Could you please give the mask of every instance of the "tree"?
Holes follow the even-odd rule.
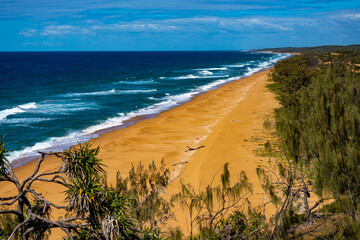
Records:
[[[214,179],[203,191],[197,191],[189,184],[181,183],[181,192],[180,192],[172,197],[172,201],[180,202],[181,206],[188,211],[190,223],[190,239],[193,239],[195,230],[198,230],[201,239],[211,239],[215,236],[221,238],[219,232],[225,218],[234,210],[244,206],[248,203],[247,199],[251,194],[251,187],[244,172],[241,172],[239,179],[234,185],[231,185],[230,178],[230,173],[228,167],[228,163],[226,163],[223,168],[223,172],[220,177],[220,184],[216,186],[212,186]]]
[[[127,199],[119,195],[111,188],[102,183],[105,173],[100,159],[96,158],[100,148],[91,148],[91,143],[80,144],[76,147],[72,147],[70,150],[62,152],[40,152],[41,156],[38,160],[33,173],[22,181],[17,178],[11,165],[7,160],[7,151],[4,145],[4,137],[0,143],[0,181],[7,182],[14,185],[18,192],[16,195],[0,198],[0,206],[9,208],[0,210],[0,215],[11,214],[16,218],[18,223],[6,237],[11,240],[20,233],[21,239],[43,239],[46,231],[53,228],[59,228],[67,235],[69,239],[109,239],[120,238],[122,239],[131,238],[133,231],[133,223],[127,214],[128,208]],[[35,182],[53,183],[65,186],[66,201],[67,205],[61,206],[55,204],[49,201],[32,187]],[[38,172],[46,156],[54,155],[62,159],[62,166],[57,170],[50,172]],[[63,209],[67,211],[65,218],[58,220],[50,220],[50,213],[52,208]]]
[[[136,221],[139,231],[142,232],[150,238],[158,238],[160,235],[160,230],[159,225],[164,223],[174,215],[171,212],[171,204],[162,197],[169,182],[170,171],[166,167],[164,162],[162,159],[160,167],[157,167],[154,161],[146,167],[140,163],[139,165],[130,169],[128,178],[122,179],[118,171],[116,182],[116,190],[120,195],[130,199],[130,214]]]
[[[276,129],[289,160],[293,165],[293,169],[298,169],[300,184],[306,189],[304,176],[310,177],[319,196],[331,193],[342,208],[342,212],[349,216],[348,222],[352,232],[346,227],[347,238],[351,232],[355,238],[360,235],[360,219],[359,215],[360,197],[360,157],[359,153],[360,145],[360,83],[360,76],[353,65],[357,60],[355,56],[359,53],[339,51],[336,55],[325,53],[318,54],[310,53],[314,57],[320,59],[315,67],[310,64],[302,64],[299,58],[309,62],[309,55],[289,59],[276,65],[274,74],[272,76],[274,81],[282,86],[278,94],[281,106],[276,112]]]

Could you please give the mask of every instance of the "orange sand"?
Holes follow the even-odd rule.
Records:
[[[171,170],[173,180],[170,184],[166,194],[169,196],[179,191],[181,178],[185,183],[191,183],[194,187],[204,186],[210,182],[217,171],[223,166],[225,162],[229,162],[229,167],[234,181],[240,171],[244,171],[253,185],[253,194],[250,199],[253,206],[263,203],[266,199],[256,173],[257,166],[266,162],[264,158],[257,156],[253,153],[259,143],[245,140],[255,136],[260,136],[265,134],[262,126],[265,119],[272,114],[274,108],[278,106],[273,94],[265,87],[269,72],[267,70],[227,84],[198,96],[189,102],[160,114],[158,117],[141,121],[125,128],[106,133],[95,139],[93,144],[101,146],[100,158],[104,159],[109,181],[114,180],[118,169],[123,176],[127,174],[132,164],[137,165],[140,161],[146,165],[153,160],[158,163],[164,158],[166,164]],[[60,203],[64,198],[62,194],[63,189],[48,183],[36,184],[37,191],[42,193],[50,200]],[[34,161],[16,169],[16,174],[21,179],[29,175],[35,165]],[[60,165],[60,161],[49,157],[43,164],[42,171],[50,171],[55,169]],[[177,223],[185,230],[186,219],[180,212],[180,208],[176,206]],[[9,196],[13,190],[10,186],[0,183],[0,196]],[[195,151],[185,152],[187,146],[196,147],[202,145],[206,146]],[[53,216],[56,220],[61,213],[54,210]],[[58,231],[53,230],[53,238]]]

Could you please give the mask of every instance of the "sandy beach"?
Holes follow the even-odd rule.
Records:
[[[255,137],[260,139],[265,138],[267,134],[263,129],[263,121],[272,116],[273,110],[278,104],[273,94],[265,87],[270,69],[245,78],[237,80],[195,97],[191,101],[157,115],[157,117],[140,121],[128,127],[103,134],[92,140],[94,146],[100,145],[101,149],[100,156],[107,167],[108,181],[113,182],[118,170],[123,176],[127,174],[132,164],[137,165],[140,161],[145,165],[154,160],[157,164],[163,159],[171,171],[172,180],[166,193],[167,197],[178,192],[180,188],[180,180],[186,183],[190,183],[196,188],[204,186],[210,182],[217,171],[228,161],[233,180],[237,179],[239,171],[244,171],[253,185],[253,193],[250,199],[252,205],[256,206],[266,201],[266,197],[256,174],[257,165],[265,164],[267,159],[255,155],[254,151],[263,143],[248,140]],[[61,203],[64,198],[61,188],[48,183],[35,186],[37,191],[43,193],[45,197],[57,203]],[[16,169],[17,176],[22,180],[34,170],[35,160]],[[60,166],[60,160],[53,158],[47,158],[43,164],[41,171],[51,171]],[[179,207],[176,207],[177,224],[186,230],[186,219],[181,212]],[[7,185],[0,183],[0,196],[9,196],[14,189]],[[187,151],[187,146],[194,148],[204,145],[206,147],[193,151]],[[60,216],[62,212],[54,210],[52,214],[55,219]],[[53,234],[58,233],[54,229]]]

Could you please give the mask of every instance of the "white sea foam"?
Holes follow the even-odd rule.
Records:
[[[100,124],[89,127],[84,130],[83,130],[82,134],[88,135],[89,134],[93,134],[98,131],[102,130],[121,125],[123,122],[137,116],[145,115],[156,114],[172,107],[177,103],[172,100],[173,99],[167,99],[167,100],[157,103],[148,107],[147,107],[134,111],[114,117],[108,119],[104,122]]]
[[[138,85],[152,84],[157,83],[153,80],[147,80],[139,81],[133,80],[135,81],[119,81],[114,83],[117,84],[123,84]]]
[[[15,107],[8,109],[7,109],[0,111],[0,120],[3,120],[7,118],[8,116],[20,113],[26,112],[26,110],[32,109],[37,107],[36,103],[34,102],[29,103],[20,105],[19,105]]]
[[[201,71],[223,71],[229,69],[226,67],[216,67],[212,68],[208,68],[196,69],[194,70]]]
[[[28,109],[32,109],[37,107],[36,103],[34,102],[30,102],[30,103],[19,105],[19,108],[22,109],[26,109],[27,110]]]
[[[120,94],[131,94],[142,93],[146,93],[155,92],[158,90],[156,89],[151,89],[147,90],[118,90],[117,92]]]
[[[196,76],[192,74],[189,74],[189,75],[177,77],[172,78],[175,79],[180,79],[178,80],[185,79],[193,79],[200,78],[200,76]]]
[[[147,98],[150,100],[153,100],[158,101],[156,100],[161,100],[161,98],[151,97],[153,96]]]
[[[61,101],[56,103],[52,102],[45,102],[35,103],[34,102],[21,105],[17,107],[11,109],[7,109],[0,112],[0,124],[31,124],[40,122],[45,121],[49,121],[53,118],[41,117],[34,117],[18,118],[20,117],[12,118],[7,118],[7,116],[19,113],[32,112],[34,115],[39,114],[43,114],[47,116],[50,115],[63,115],[68,114],[74,112],[81,111],[90,110],[97,107],[96,103],[86,102],[87,103],[81,102],[69,102]]]
[[[14,107],[16,108],[6,109],[1,111],[0,114],[0,120],[2,120],[6,118],[7,118],[7,116],[15,114],[24,112],[25,111],[21,109],[18,107]]]
[[[117,94],[116,90],[114,89],[110,89],[112,90],[104,91],[93,92],[77,93],[73,93],[65,94],[66,97],[77,97],[86,96],[103,95],[108,95]]]
[[[240,68],[246,66],[244,65],[249,65],[247,64],[233,64],[231,65],[226,65],[227,67],[234,68]]]
[[[39,107],[33,112],[39,114],[53,115],[64,114],[68,114],[74,112],[89,110],[90,110],[97,107],[97,104],[90,102],[71,102],[59,101],[61,102],[45,103],[41,103],[37,105]]]
[[[210,76],[208,75],[213,75],[213,72],[207,70],[203,70],[199,72],[201,75]]]
[[[122,90],[110,89],[112,90],[104,91],[93,92],[79,93],[71,93],[64,95],[67,97],[76,97],[87,96],[106,95],[110,95],[127,94],[140,93],[153,92],[157,91],[157,89],[143,90]]]
[[[37,143],[33,146],[27,147],[21,150],[11,152],[8,159],[11,161],[15,159],[30,157],[34,157],[39,156],[38,151],[62,151],[69,148],[69,147],[78,143],[79,142],[84,142],[92,138],[98,136],[96,135],[81,135],[77,132],[75,132],[63,137],[52,137],[45,141]]]
[[[247,72],[243,75],[245,76],[249,76],[256,72],[260,71],[260,70],[268,68],[275,64],[277,62],[281,60],[290,56],[289,54],[276,54],[275,56],[271,57],[268,61],[262,62],[258,62],[254,68],[247,67]],[[249,61],[252,62],[256,62],[254,61]]]
[[[11,118],[3,121],[2,124],[16,124],[27,125],[41,122],[46,121],[50,121],[54,119],[50,118]]]
[[[225,77],[228,75],[223,76],[219,75],[213,75],[213,73],[209,71],[202,71],[204,72],[200,72],[201,76],[191,74],[184,76],[168,78],[171,79],[179,80],[192,79],[202,79],[219,78]]]

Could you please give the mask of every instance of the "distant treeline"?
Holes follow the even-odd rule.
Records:
[[[326,46],[306,47],[289,47],[273,48],[269,48],[254,50],[255,51],[268,51],[286,53],[295,53],[314,52],[325,52],[344,51],[359,51],[360,49],[360,45],[350,45],[346,46],[336,45],[324,45]]]

